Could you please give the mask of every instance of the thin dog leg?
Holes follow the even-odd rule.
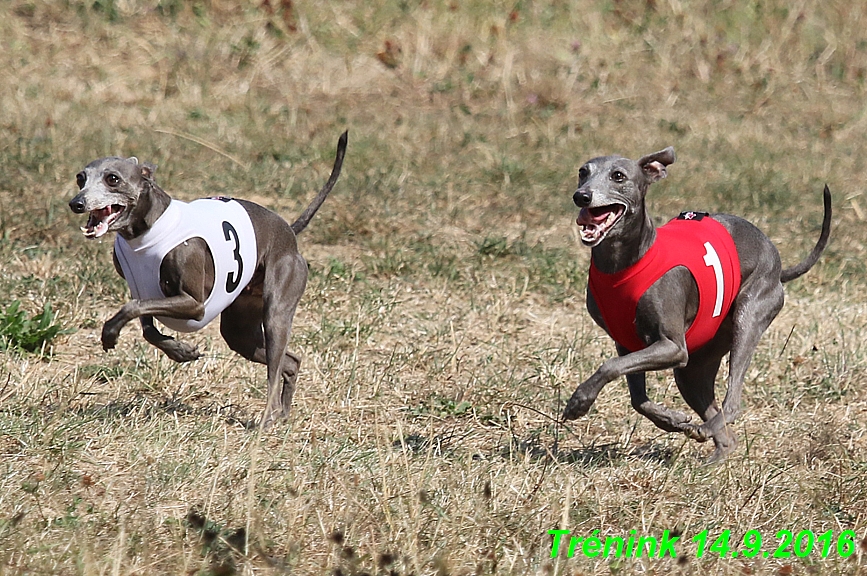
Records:
[[[694,356],[686,367],[674,370],[675,381],[682,396],[689,406],[706,422],[721,414],[719,407],[715,399],[715,381],[723,354],[711,354],[701,351]],[[723,425],[712,435],[715,446],[715,450],[706,462],[711,463],[719,461],[735,450],[738,441],[730,427]]]
[[[741,398],[745,376],[758,343],[761,337],[782,307],[784,298],[782,287],[779,283],[772,284],[762,281],[753,281],[754,278],[764,278],[761,274],[754,274],[744,285],[734,305],[730,359],[730,366],[727,390],[721,410],[709,417],[705,423],[688,432],[691,438],[701,441],[726,433],[722,430],[734,421],[740,411]]]
[[[284,412],[283,396],[284,392],[282,366],[296,308],[305,289],[307,278],[307,263],[299,254],[287,258],[266,270],[264,285],[266,289],[263,295],[263,325],[268,376],[268,397],[265,415],[262,422],[262,428],[266,429],[276,420],[288,416],[288,412]]]
[[[231,349],[248,360],[265,365],[268,365],[263,324],[262,323],[264,307],[261,297],[243,295],[221,314],[221,334]],[[295,355],[286,351],[281,363],[282,386],[280,390],[280,404],[283,418],[289,415],[295,384],[300,365],[300,359]]]
[[[163,334],[155,327],[153,316],[141,316],[140,320],[143,335],[146,341],[161,350],[171,359],[180,363],[189,362],[198,359],[201,355],[196,347]]]
[[[646,392],[646,373],[635,373],[626,376],[633,408],[640,414],[648,418],[659,428],[668,432],[686,432],[690,418],[687,414],[666,407],[650,400]]]

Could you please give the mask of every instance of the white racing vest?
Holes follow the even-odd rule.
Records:
[[[214,260],[214,286],[204,303],[205,311],[202,320],[193,320],[157,317],[162,324],[181,333],[200,330],[230,305],[247,285],[252,277],[257,263],[257,251],[255,231],[247,212],[239,202],[229,199],[202,199],[188,203],[172,200],[165,211],[148,231],[140,236],[128,241],[117,235],[114,249],[133,298],[141,300],[162,299],[166,297],[160,286],[160,266],[166,254],[185,241],[195,237],[202,238],[207,244]]]

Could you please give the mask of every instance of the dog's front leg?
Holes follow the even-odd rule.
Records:
[[[659,370],[684,366],[688,360],[688,356],[684,342],[678,343],[666,338],[661,338],[646,348],[635,352],[607,360],[595,373],[577,388],[568,402],[563,413],[563,420],[575,419],[586,414],[595,401],[602,388],[609,382],[621,376],[628,374]]]
[[[202,318],[204,314],[204,305],[190,295],[182,294],[168,298],[148,300],[131,300],[124,305],[121,310],[104,324],[101,339],[103,347],[106,351],[115,347],[122,327],[132,320],[145,316],[160,316],[183,319],[192,319],[197,320]]]
[[[683,432],[687,429],[686,425],[691,419],[688,415],[682,412],[670,409],[665,406],[654,402],[649,399],[646,389],[646,372],[637,372],[626,375],[627,382],[632,406],[636,411],[650,420],[659,428],[668,432]],[[623,356],[630,354],[628,350],[617,344],[618,355]]]
[[[196,347],[187,343],[179,341],[169,336],[164,335],[155,327],[152,316],[142,316],[140,320],[143,336],[148,342],[165,353],[171,359],[180,363],[189,362],[198,359],[201,355]]]
[[[647,395],[646,388],[646,376],[644,372],[626,375],[632,406],[636,411],[650,420],[659,428],[668,432],[686,432],[689,428],[690,416],[682,412],[668,408],[663,405],[651,401]]]

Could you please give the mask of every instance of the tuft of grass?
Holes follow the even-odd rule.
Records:
[[[14,350],[35,353],[41,356],[51,355],[51,343],[57,336],[70,333],[74,331],[55,322],[55,315],[49,302],[45,303],[42,312],[31,316],[22,308],[20,300],[13,300],[0,315],[0,350]]]

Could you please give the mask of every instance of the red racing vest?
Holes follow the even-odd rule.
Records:
[[[740,287],[741,275],[739,258],[731,235],[719,222],[703,213],[685,212],[657,230],[657,238],[645,255],[637,262],[628,268],[612,274],[604,274],[591,262],[588,285],[609,333],[616,342],[631,352],[645,348],[647,344],[638,336],[636,329],[636,311],[639,300],[651,285],[674,267],[683,266],[689,270],[698,287],[699,299],[697,314],[685,335],[687,349],[690,353],[702,347],[712,339],[729,311]]]

